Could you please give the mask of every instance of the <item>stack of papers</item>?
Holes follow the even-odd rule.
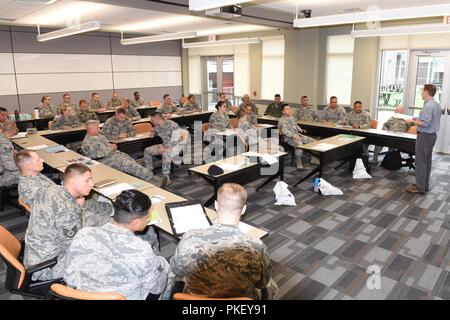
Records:
[[[278,159],[273,155],[266,153],[248,152],[241,155],[243,155],[249,157],[260,157],[266,162],[270,165],[271,165],[278,162]]]
[[[114,195],[119,195],[122,191],[127,190],[132,190],[135,188],[134,187],[127,183],[121,183],[119,184],[103,188],[100,189],[99,192],[108,197],[112,197]]]
[[[70,150],[64,146],[60,145],[56,145],[58,146],[53,146],[45,148],[45,151],[48,153],[55,153],[66,152]]]
[[[72,164],[76,163],[80,163],[84,164],[88,166],[94,166],[99,164],[100,163],[96,161],[91,159],[92,158],[84,157],[80,157],[75,159],[66,160],[65,163],[69,165]]]
[[[14,139],[23,138],[27,137],[27,133],[25,132],[20,132],[16,135],[11,137],[11,139]]]
[[[44,149],[48,147],[48,145],[44,145],[46,144],[42,145],[38,145],[30,147],[27,147],[26,149],[35,151],[38,150]]]
[[[320,143],[310,149],[313,149],[319,151],[327,151],[332,149],[336,147],[336,145],[325,143]]]
[[[413,116],[403,114],[395,113],[393,117],[399,119],[408,120],[412,120],[413,118]]]

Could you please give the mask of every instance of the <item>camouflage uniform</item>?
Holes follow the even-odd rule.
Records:
[[[286,117],[284,116],[279,119],[278,126],[279,131],[280,129],[280,135],[284,135],[284,142],[295,148],[296,157],[298,162],[300,160],[303,154],[303,150],[299,148],[301,146],[305,144],[311,143],[317,141],[310,137],[300,134],[299,130],[301,130],[297,124],[296,120],[292,117]],[[300,141],[296,140],[297,135],[301,137]]]
[[[144,160],[145,166],[149,171],[153,171],[153,156],[158,155],[162,155],[162,175],[169,175],[170,173],[172,159],[175,154],[180,151],[183,144],[179,143],[179,138],[177,139],[181,132],[178,124],[171,120],[165,120],[162,126],[155,126],[155,135],[160,136],[163,142],[162,146],[171,148],[168,152],[160,152],[161,144],[151,146],[147,147],[144,151]]]
[[[324,111],[323,115],[322,120],[330,122],[336,123],[345,119],[346,111],[344,107],[340,106],[338,106],[334,109],[333,109],[329,106],[327,106]]]
[[[44,118],[54,116],[55,114],[55,112],[52,106],[53,105],[47,105],[49,106],[42,104],[44,103],[40,103],[38,107],[39,115],[40,118]]]
[[[253,129],[253,127],[252,123],[247,120],[247,121],[242,120],[244,119],[240,119],[238,122],[238,129],[240,129],[244,131],[246,131],[252,129]]]
[[[313,109],[309,106],[306,107],[300,106],[299,110],[298,108],[297,110],[294,117],[298,120],[303,121],[313,121],[317,120],[317,117]]]
[[[369,112],[362,110],[362,112],[358,114],[353,111],[347,114],[343,120],[339,122],[340,124],[349,125],[347,126],[359,125],[359,128],[364,129],[370,128],[371,117],[370,116]]]
[[[141,116],[135,108],[136,107],[130,106],[129,107],[125,109],[127,118],[136,118],[136,120],[142,119],[141,118]]]
[[[99,109],[104,108],[104,107],[101,101],[99,100],[95,102],[96,101],[91,100],[89,104],[89,109],[91,110],[95,110]]]
[[[98,121],[99,119],[96,113],[92,111],[79,111],[77,115],[79,122],[85,124],[87,121],[92,120],[96,120]]]
[[[124,121],[117,121],[116,117],[114,116],[113,116],[107,120],[104,124],[102,131],[103,135],[107,137],[110,140],[115,140],[119,138],[119,134],[123,132],[127,133],[128,137],[132,137],[136,135],[136,132],[132,125],[131,121],[127,119]]]
[[[245,105],[250,105],[252,106],[252,112],[257,115],[259,111],[257,106],[252,102],[250,101],[249,103],[245,104],[244,103],[243,101],[239,106],[239,110],[242,111],[244,109]]]
[[[39,173],[35,176],[24,176],[20,175],[18,183],[18,192],[19,196],[27,205],[32,206],[35,198],[36,193],[40,190],[42,190],[54,185],[56,184],[43,174]]]
[[[405,122],[403,119],[399,119],[394,117],[391,117],[388,121],[384,123],[382,128],[383,130],[387,130],[399,132],[406,132],[411,126],[410,124]],[[374,163],[378,162],[378,156],[381,151],[383,147],[384,146],[376,146],[375,145],[373,158],[371,162]],[[393,151],[396,149],[392,148],[389,148],[389,151]]]
[[[67,250],[74,236],[81,228],[81,222],[82,210],[72,195],[63,186],[53,185],[45,189],[41,189],[36,193],[25,238],[24,266],[27,268],[57,257],[58,262],[54,267],[45,269],[34,274],[33,280],[47,280],[61,278],[63,275],[64,265],[64,261]]]
[[[15,163],[14,157],[15,151],[12,143],[4,134],[0,132],[0,186],[10,186],[14,185],[18,183],[19,175],[19,170]]]
[[[164,103],[163,103],[158,107],[157,111],[165,115],[165,114],[174,113],[177,111],[177,107],[175,103],[168,104]]]
[[[271,116],[279,118],[282,116],[282,112],[281,107],[283,104],[281,101],[278,105],[274,102],[267,106],[265,113],[265,115]]]
[[[149,293],[154,294],[160,294],[167,286],[170,267],[167,261],[162,257],[155,255],[148,243],[139,239],[130,231],[117,225],[109,223],[102,227],[96,228],[85,228],[76,235],[68,251],[65,266],[64,279],[68,285],[83,291],[94,292],[120,292],[128,299],[133,300],[145,300]]]
[[[98,136],[92,136],[86,135],[81,148],[84,155],[111,167],[139,178],[150,182],[153,175],[151,171],[140,165],[132,158],[126,154],[114,149],[113,151],[108,140],[104,135],[99,134]]]
[[[115,100],[111,98],[107,103],[107,109],[112,110],[113,110],[117,107],[119,107],[123,104],[122,103],[120,99]]]
[[[225,101],[227,105],[227,111],[232,111],[232,107],[233,107],[231,102],[227,99]]]
[[[199,111],[201,110],[200,106],[196,102],[193,104],[192,105],[189,101],[185,103],[183,107],[187,110],[186,111],[190,112],[195,111]]]
[[[256,125],[257,123],[257,115],[253,112],[251,112],[251,113],[247,115],[248,119],[248,122],[253,125]]]
[[[146,105],[145,101],[141,98],[138,100],[132,100],[131,102],[131,106],[135,107],[135,108],[139,107],[144,106]]]
[[[67,117],[63,115],[58,115],[58,117],[57,115],[53,121],[52,128],[52,129],[57,130],[57,129],[61,129],[66,126],[67,127],[72,127],[72,128],[80,126],[80,123],[77,117],[73,115],[70,115]]]
[[[185,277],[186,285],[186,292],[196,295],[212,297],[236,297],[245,296],[259,299],[258,290],[266,287],[269,282],[272,267],[267,249],[261,240],[251,238],[232,225],[216,224],[205,230],[192,230],[185,233],[178,245],[170,263],[173,273],[179,277]]]
[[[229,117],[227,113],[223,114],[218,110],[211,114],[211,115],[209,119],[209,128],[212,129],[216,129],[221,132],[231,128],[230,118]]]
[[[76,114],[79,110],[79,107],[74,104],[70,103],[64,103],[64,102],[59,105],[58,106],[56,112],[58,114],[60,114],[60,110],[63,106],[67,107],[71,107],[73,112]]]

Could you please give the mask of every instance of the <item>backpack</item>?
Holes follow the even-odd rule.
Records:
[[[403,167],[402,166],[402,160],[401,156],[400,151],[396,150],[395,151],[389,152],[386,154],[381,164],[381,166],[389,170],[398,170]]]

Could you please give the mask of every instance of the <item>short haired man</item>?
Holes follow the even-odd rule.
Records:
[[[108,119],[104,124],[102,132],[109,140],[114,140],[121,139],[129,137],[134,137],[136,134],[136,132],[132,125],[132,122],[127,118],[125,109],[119,107],[116,110],[115,115]]]
[[[0,187],[5,187],[12,186],[18,183],[19,175],[19,170],[15,163],[14,157],[16,152],[10,139],[17,134],[18,131],[15,122],[9,120],[4,123],[2,131],[0,131]]]
[[[363,110],[362,102],[360,101],[355,101],[354,104],[354,108],[351,112],[346,114],[345,118],[338,123],[349,126],[353,128],[358,129],[365,129],[370,128],[371,119],[369,111]]]
[[[84,124],[90,120],[99,120],[98,116],[97,115],[94,111],[89,110],[89,106],[86,100],[83,99],[79,101],[79,110],[77,114],[77,117],[80,123]]]
[[[122,103],[121,99],[119,99],[118,94],[115,90],[114,92],[113,90],[112,97],[107,103],[107,109],[112,110],[113,110],[117,107],[119,107],[123,104]]]
[[[143,98],[141,97],[139,92],[134,92],[134,99],[131,103],[131,105],[135,108],[143,106],[147,105],[146,104]]]
[[[279,118],[282,116],[282,105],[284,105],[284,103],[282,103],[280,94],[275,94],[274,98],[274,102],[273,102],[267,106],[266,110],[264,115],[266,115]]]
[[[0,132],[2,129],[5,122],[8,121],[8,110],[5,108],[4,107],[0,107]]]
[[[120,292],[128,299],[135,300],[156,299],[167,286],[170,267],[167,261],[162,256],[156,256],[149,244],[135,236],[134,232],[139,232],[146,229],[151,202],[148,196],[137,190],[128,190],[121,193],[115,201],[115,214],[112,222],[96,228],[85,228],[78,232],[68,250],[65,263],[64,280],[70,286],[83,291],[92,292]]]
[[[163,97],[163,103],[158,107],[157,111],[164,115],[171,115],[171,114],[176,112],[177,110],[177,106],[172,100],[171,96],[168,94],[164,94]]]
[[[76,113],[78,112],[78,107],[74,104],[71,102],[71,98],[70,94],[66,93],[64,94],[63,95],[63,101],[60,105],[59,103],[56,113],[59,114],[60,114],[60,111],[61,107],[65,106],[66,107],[71,107],[75,114]]]
[[[409,193],[424,194],[429,191],[429,183],[432,165],[432,160],[433,150],[437,137],[437,133],[440,128],[440,120],[442,112],[441,106],[434,99],[437,90],[436,86],[427,83],[423,88],[421,93],[424,104],[418,118],[414,118],[411,120],[407,120],[407,123],[414,123],[417,127],[417,137],[415,151],[415,183],[405,188],[405,191]]]
[[[338,100],[336,96],[331,96],[330,99],[329,104],[325,109],[323,113],[322,122],[327,122],[336,124],[338,122],[344,120],[346,113],[346,112],[345,108],[339,105],[338,104]]]
[[[53,117],[55,114],[54,108],[53,107],[51,103],[51,97],[49,96],[44,96],[41,98],[41,102],[37,108],[38,108],[39,116],[41,118]]]
[[[276,285],[271,279],[271,261],[266,247],[261,240],[250,237],[239,229],[239,220],[246,210],[247,191],[241,186],[233,183],[226,183],[219,189],[215,203],[215,208],[217,212],[217,223],[207,229],[199,230],[191,230],[185,233],[178,245],[170,263],[173,272],[176,276],[185,278],[185,291],[194,295],[221,298],[246,296],[258,299],[260,295],[258,291],[268,286],[276,290]]]
[[[306,96],[302,96],[301,98],[300,105],[299,109],[296,111],[295,116],[296,119],[302,121],[312,121],[310,122],[317,120],[317,116],[311,106],[309,102],[309,98]]]
[[[144,151],[144,162],[146,167],[149,171],[153,171],[153,156],[158,155],[162,155],[162,173],[163,177],[162,182],[162,186],[167,186],[171,184],[170,175],[172,159],[175,155],[181,151],[184,146],[185,138],[186,137],[185,132],[180,129],[178,124],[171,120],[164,118],[160,112],[154,112],[151,116],[151,120],[154,126],[154,130],[153,134],[160,136],[163,142],[162,144],[155,145],[147,147]]]
[[[140,165],[132,158],[128,155],[117,150],[117,144],[111,144],[107,138],[100,133],[99,122],[97,121],[91,120],[86,123],[87,134],[83,141],[81,149],[84,155],[116,169],[132,175],[149,182],[152,182],[153,175],[151,171]]]
[[[91,169],[85,165],[76,163],[68,166],[64,173],[64,186],[52,185],[47,188],[39,190],[35,195],[29,222],[25,237],[24,266],[28,268],[52,259],[56,258],[57,262],[55,266],[36,272],[32,279],[42,281],[61,278],[63,276],[64,264],[64,259],[68,248],[76,233],[81,229],[82,223],[82,211],[85,210],[85,197],[88,196],[93,186]]]
[[[94,92],[91,95],[91,99],[89,105],[89,109],[94,111],[101,112],[106,110],[106,109],[103,104],[100,100],[98,93]]]
[[[141,117],[137,110],[131,104],[131,100],[127,97],[123,97],[122,100],[121,108],[122,108],[125,110],[126,116],[130,121],[134,121],[142,119],[141,118]]]
[[[239,110],[243,110],[245,106],[249,105],[252,107],[252,111],[257,117],[258,113],[258,107],[250,100],[250,96],[248,94],[244,94],[242,98],[242,101],[240,105],[239,106]]]

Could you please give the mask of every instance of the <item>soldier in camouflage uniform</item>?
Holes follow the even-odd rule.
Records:
[[[362,107],[362,103],[360,101],[356,101],[354,104],[354,110],[349,113],[347,113],[344,119],[337,123],[348,126],[350,126],[356,129],[365,129],[370,128],[370,126],[371,118],[369,112],[365,111]]]
[[[252,112],[256,115],[258,115],[259,109],[258,111],[258,107],[250,100],[250,98],[248,94],[245,94],[242,99],[242,101],[240,105],[239,106],[239,110],[244,110],[244,108],[246,105],[250,105],[252,108]]]
[[[312,121],[310,122],[317,120],[317,116],[312,108],[309,104],[309,99],[306,95],[301,98],[301,103],[300,108],[296,111],[295,116],[294,116],[296,120],[305,121]]]
[[[71,107],[75,114],[79,111],[77,106],[75,104],[71,103],[71,98],[70,94],[67,93],[63,95],[63,102],[59,105],[56,111],[57,115],[58,114],[62,113],[60,111],[61,107],[65,106],[67,107]]]
[[[88,104],[86,100],[80,100],[79,105],[79,110],[77,114],[77,117],[80,123],[84,124],[90,120],[99,120],[98,116],[97,115],[94,111],[90,111],[89,108]]]
[[[85,206],[85,198],[90,192],[93,185],[91,172],[88,166],[80,164],[72,164],[67,167],[64,174],[64,186],[54,185],[44,189],[40,189],[35,195],[29,222],[25,237],[24,266],[28,268],[43,262],[56,258],[58,263],[54,266],[34,273],[33,280],[48,280],[61,278],[63,276],[64,260],[67,250],[75,234],[81,229],[82,223],[81,217]]]
[[[0,133],[2,129],[5,122],[6,123],[8,120],[8,110],[6,108],[0,107]]]
[[[280,118],[282,115],[282,107],[283,103],[281,101],[281,96],[278,94],[276,94],[274,98],[274,102],[268,105],[265,111],[265,115]]]
[[[135,108],[129,104],[131,104],[130,98],[125,97],[122,99],[122,103],[121,108],[123,108],[124,109],[126,113],[126,117],[131,121],[141,120],[141,116]]]
[[[183,277],[186,283],[185,291],[190,294],[202,296],[221,298],[246,296],[256,299],[260,299],[260,289],[269,288],[276,294],[277,288],[276,284],[271,278],[271,272],[272,268],[270,258],[266,247],[261,240],[248,236],[238,228],[241,215],[245,212],[247,193],[241,185],[226,183],[219,189],[215,206],[217,213],[217,222],[208,229],[187,231],[182,237],[170,262],[173,273],[178,277]]]
[[[143,106],[147,105],[146,104],[144,100],[145,99],[142,99],[139,92],[134,92],[134,99],[131,103],[131,105],[135,108]]]
[[[407,123],[406,121],[402,119],[396,118],[393,116],[388,121],[383,124],[382,130],[386,130],[398,132],[404,132],[408,131],[411,126],[411,123]],[[373,158],[368,162],[375,164],[379,163],[378,162],[378,157],[383,147],[384,146],[375,146],[374,151]],[[402,106],[398,106],[395,110],[395,113],[402,114],[404,114],[404,110]],[[395,150],[396,149],[390,148],[389,149],[390,152]]]
[[[106,110],[106,109],[103,104],[99,99],[99,96],[96,92],[92,93],[91,98],[89,105],[89,109],[93,111],[101,112]]]
[[[107,120],[104,124],[102,131],[103,135],[107,137],[110,140],[114,140],[121,139],[129,137],[134,137],[136,134],[136,132],[132,125],[131,121],[127,119],[126,115],[126,111],[122,108],[118,108],[115,113],[115,115]]]
[[[153,156],[158,155],[162,155],[162,164],[163,186],[168,186],[171,182],[169,176],[173,157],[178,154],[183,149],[184,145],[182,134],[182,130],[179,128],[178,124],[171,120],[163,118],[159,112],[156,112],[151,115],[151,119],[154,126],[154,134],[161,137],[163,142],[164,143],[147,147],[144,151],[144,162],[146,167],[149,171],[153,171]]]
[[[1,187],[14,185],[18,183],[19,175],[19,170],[15,164],[14,158],[15,150],[11,141],[10,140],[12,136],[16,135],[18,131],[15,122],[9,121],[9,120],[4,123],[2,131],[0,133],[0,185]]]
[[[215,129],[221,132],[231,128],[231,125],[229,116],[227,110],[227,104],[224,102],[219,101],[216,105],[216,112],[212,113],[209,119],[209,129]]]
[[[122,102],[120,98],[119,100],[118,93],[114,91],[112,94],[112,98],[107,102],[107,109],[109,110],[113,110],[117,107],[120,107],[122,104]]]
[[[149,182],[152,182],[153,175],[151,171],[140,165],[132,158],[126,154],[117,150],[117,145],[109,143],[108,139],[104,135],[100,134],[99,123],[100,122],[91,120],[86,124],[87,134],[84,140],[81,148],[84,155],[123,172],[127,173]]]
[[[50,96],[43,96],[41,100],[41,102],[38,107],[39,116],[40,118],[53,117],[55,114],[55,112],[52,105],[51,104],[51,100]]]
[[[148,213],[151,206],[151,201],[146,195],[136,190],[129,190],[121,193],[116,200],[114,221],[99,228],[85,228],[78,232],[69,248],[65,262],[64,279],[69,286],[86,292],[119,292],[128,299],[135,300],[155,299],[165,290],[169,292],[173,284],[168,281],[170,275],[173,280],[168,262],[162,256],[156,256],[149,244],[135,236],[134,232],[143,230],[147,224]]]
[[[227,107],[227,111],[237,112],[237,110],[233,110],[233,106],[231,102],[227,99],[225,94],[223,93],[222,92],[219,96],[218,102],[225,102]]]
[[[289,105],[284,105],[282,111],[282,116],[278,123],[278,128],[280,131],[280,135],[284,136],[284,142],[295,148],[295,150],[297,161],[297,168],[301,170],[304,169],[302,161],[303,150],[299,147],[305,144],[311,143],[317,140],[302,134],[306,132],[306,131],[300,128],[295,120],[292,116],[292,110]],[[317,157],[311,155],[311,164],[319,164]]]
[[[177,111],[177,107],[175,103],[172,100],[171,96],[168,94],[164,94],[163,99],[163,103],[158,107],[157,111],[164,115],[169,115],[176,112]]]
[[[189,112],[196,112],[201,111],[201,107],[196,102],[196,97],[192,94],[188,96],[188,102],[187,100],[183,107],[184,111]]]
[[[77,117],[73,114],[72,109],[70,106],[62,106],[60,109],[60,114],[55,117],[52,124],[52,129],[55,130],[62,129],[66,129],[78,127],[81,125]]]
[[[322,118],[322,122],[327,122],[336,123],[343,120],[345,118],[346,112],[344,107],[338,105],[338,102],[337,97],[334,96],[330,98],[330,102],[328,106],[324,110]]]
[[[243,111],[246,112],[247,116],[247,121],[252,125],[256,126],[257,124],[257,114],[254,113],[252,105],[249,104],[244,107]]]

